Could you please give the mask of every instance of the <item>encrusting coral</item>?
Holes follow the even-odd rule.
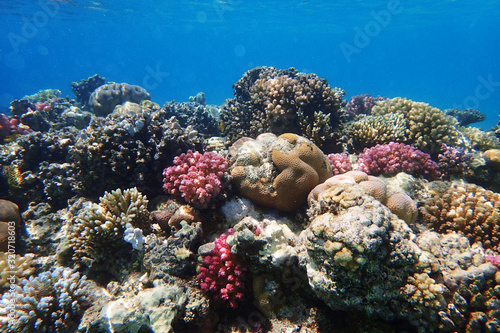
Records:
[[[256,140],[245,138],[235,143],[230,150],[232,164],[230,169],[234,184],[241,194],[255,202],[263,205],[272,207],[285,211],[292,211],[305,203],[309,191],[332,175],[332,169],[328,160],[319,148],[307,139],[291,133],[284,134],[279,137],[269,133],[258,136]]]
[[[492,249],[496,251],[500,250],[500,225],[498,222],[500,219],[500,194],[485,189],[477,185],[471,184],[455,184],[443,193],[438,193],[431,198],[427,199],[424,204],[420,209],[422,216],[422,221],[432,227],[441,233],[453,231],[458,231],[463,233],[471,242],[481,242],[485,248]]]

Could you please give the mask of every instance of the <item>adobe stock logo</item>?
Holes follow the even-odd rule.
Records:
[[[373,10],[370,13],[373,18],[373,20],[368,21],[365,25],[363,29],[357,26],[354,27],[355,35],[353,39],[353,43],[351,44],[342,41],[339,46],[348,64],[351,63],[353,54],[358,54],[371,43],[372,39],[376,37],[381,33],[382,29],[386,27],[391,23],[393,15],[401,13],[403,9],[400,5],[400,0],[389,0],[385,9],[383,9],[377,12]]]
[[[7,34],[8,39],[11,45],[14,52],[18,54],[20,45],[26,44],[37,35],[40,30],[48,24],[50,19],[55,17],[59,10],[59,3],[52,1],[45,1],[41,0],[37,2],[40,9],[33,14],[30,18],[26,17],[22,17],[22,25],[20,33],[11,32]]]

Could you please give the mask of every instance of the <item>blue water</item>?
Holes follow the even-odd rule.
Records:
[[[6,112],[10,101],[42,89],[55,88],[72,97],[70,83],[98,73],[109,81],[137,84],[147,88],[153,100],[161,105],[168,100],[184,101],[201,90],[205,92],[208,103],[219,104],[232,96],[232,85],[246,71],[256,66],[294,67],[303,72],[312,72],[328,80],[331,85],[345,89],[347,97],[365,93],[390,97],[400,96],[428,103],[441,109],[474,107],[487,115],[487,120],[479,125],[486,129],[498,123],[500,111],[500,34],[498,22],[500,15],[500,1],[442,1],[313,1],[226,0],[190,1],[98,1],[68,0],[44,1],[0,1],[0,112]]]

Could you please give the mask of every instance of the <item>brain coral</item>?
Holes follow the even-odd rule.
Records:
[[[462,135],[458,129],[458,121],[454,118],[447,115],[442,111],[425,103],[417,102],[402,98],[397,97],[389,100],[379,101],[372,109],[372,114],[378,116],[392,114],[402,114],[406,122],[406,136],[410,144],[424,151],[431,153],[439,152],[442,142],[452,146],[457,146]]]
[[[135,103],[139,103],[143,100],[149,100],[151,97],[149,93],[142,87],[125,83],[109,83],[111,84],[106,84],[99,87],[91,94],[88,103],[92,112],[100,116],[105,116],[113,111],[114,107],[127,101]]]
[[[293,132],[305,136],[319,146],[336,143],[332,138],[338,138],[339,134],[335,132],[339,127],[343,113],[342,108],[346,103],[341,98],[346,94],[343,90],[336,88],[331,88],[327,81],[314,74],[300,73],[293,68],[286,70],[278,70],[273,67],[257,67],[244,74],[242,78],[233,85],[235,98],[232,102],[228,102],[221,110],[221,119],[225,126],[224,135],[229,135],[232,141],[238,139],[241,135],[254,136],[260,133],[271,132],[280,134],[284,132]]]
[[[477,185],[471,184],[457,185],[456,183],[443,193],[439,193],[428,199],[420,209],[422,216],[422,220],[441,233],[452,231],[452,230],[462,232],[472,243],[478,241],[482,243],[485,248],[490,248],[496,251],[500,250],[500,225],[498,222],[500,219],[500,194],[485,189]]]
[[[271,133],[258,136],[256,140],[245,138],[235,143],[230,150],[232,163],[231,174],[235,185],[243,195],[260,204],[276,208],[285,211],[292,211],[305,203],[308,193],[317,185],[332,176],[332,169],[328,160],[318,147],[306,138],[290,133],[284,134],[278,137]]]

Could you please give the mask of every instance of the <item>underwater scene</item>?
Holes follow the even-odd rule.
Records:
[[[163,333],[349,333],[500,332],[500,33],[498,27],[500,1],[427,0],[413,1],[238,0],[156,1],[17,0],[0,2],[0,291],[0,332]]]

